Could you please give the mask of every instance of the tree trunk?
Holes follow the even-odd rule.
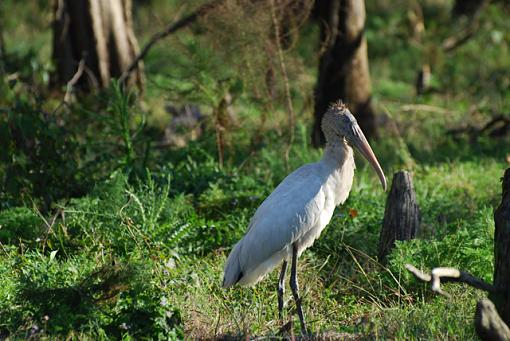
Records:
[[[477,15],[483,7],[489,0],[456,0],[451,14],[455,17],[465,16],[468,17],[473,17]]]
[[[62,85],[70,81],[77,72],[81,59],[85,65],[83,75],[76,80],[76,85],[85,90],[107,86],[111,78],[118,77],[124,72],[138,53],[138,44],[132,27],[131,0],[56,0],[54,9],[55,17],[53,25],[53,56],[56,66],[56,73],[53,79],[54,84]],[[141,90],[143,77],[142,64],[140,63],[136,72],[133,72],[127,80],[128,85],[137,85]]]
[[[314,146],[324,145],[325,140],[321,130],[321,122],[323,114],[331,103],[340,99],[347,103],[356,117],[367,138],[376,136],[375,114],[371,102],[371,83],[369,71],[366,39],[364,35],[365,17],[365,6],[363,0],[317,0],[314,9],[314,14],[320,24],[321,42],[325,49],[320,59],[318,81],[316,87],[315,110],[315,121],[312,136]]]
[[[475,328],[478,336],[484,341],[506,341],[510,340],[510,330],[506,324],[501,319],[493,303],[487,299],[483,299],[478,302],[475,314]]]
[[[394,175],[390,192],[388,196],[383,223],[380,235],[378,256],[380,261],[384,260],[394,246],[395,240],[409,240],[414,238],[419,228],[420,222],[420,211],[416,200],[416,196],[413,187],[411,174],[405,171],[399,171]]]
[[[494,294],[489,298],[495,303],[500,316],[505,323],[510,326],[510,167],[505,172],[502,183],[502,200],[500,205],[496,210],[494,215],[495,225],[494,248],[495,263],[494,280],[494,285],[502,290],[502,294]]]

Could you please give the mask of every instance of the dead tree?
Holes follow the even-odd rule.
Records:
[[[482,340],[510,340],[510,333],[509,329],[510,323],[510,167],[505,172],[502,182],[502,200],[494,215],[496,231],[494,237],[494,244],[495,266],[493,284],[488,283],[465,272],[452,268],[436,268],[432,270],[430,275],[422,272],[411,265],[407,263],[406,268],[422,281],[431,282],[432,291],[448,296],[440,287],[441,281],[454,281],[466,283],[474,287],[488,292],[492,301],[484,300],[479,301],[475,316],[475,325],[477,333]],[[495,303],[495,309],[491,302]]]
[[[409,240],[414,238],[420,226],[420,212],[413,186],[411,174],[406,171],[399,171],[393,176],[392,186],[387,199],[385,213],[379,241],[379,250],[378,252],[379,260],[384,260],[394,246],[396,240]]]
[[[56,72],[53,76],[53,84],[61,85],[68,84],[72,79],[76,85],[85,90],[108,85],[111,78],[118,77],[127,69],[138,53],[138,44],[133,31],[131,8],[131,0],[57,0],[54,7],[53,40],[53,57],[56,67]],[[140,61],[137,65],[137,72],[133,72],[127,80],[127,84],[142,87],[142,65]],[[84,63],[83,72],[79,71],[80,60]],[[80,72],[80,77],[74,76]]]
[[[495,304],[500,315],[506,324],[510,326],[510,168],[505,171],[502,184],[502,200],[494,215],[495,225],[494,248],[495,265],[494,278],[494,285],[505,289],[501,292],[494,294],[490,297]]]
[[[375,113],[371,101],[371,80],[370,80],[366,38],[364,34],[365,22],[365,5],[363,0],[319,0],[315,2],[314,15],[320,25],[320,39],[324,49],[319,62],[319,73],[315,91],[315,111],[314,127],[312,133],[312,141],[315,147],[325,143],[321,128],[322,116],[331,103],[340,99],[347,103],[352,110],[366,136],[370,138],[376,135]]]

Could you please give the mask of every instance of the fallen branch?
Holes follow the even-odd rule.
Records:
[[[226,0],[216,0],[205,4],[198,8],[198,9],[187,16],[175,22],[170,24],[163,30],[154,34],[149,41],[131,63],[127,69],[123,72],[119,78],[119,82],[123,84],[129,75],[136,69],[139,62],[144,59],[149,51],[158,41],[196,21],[200,17],[206,14],[217,7]]]
[[[458,282],[465,283],[475,288],[486,291],[490,293],[498,293],[499,289],[493,285],[482,280],[466,272],[464,272],[454,268],[440,267],[432,269],[431,274],[425,273],[410,264],[406,264],[405,267],[409,271],[417,278],[425,282],[431,282],[431,290],[436,293],[440,294],[447,297],[451,297],[448,293],[442,290],[440,286],[442,281]]]
[[[466,133],[473,139],[477,138],[483,134],[486,134],[490,136],[502,136],[505,132],[510,130],[510,118],[502,115],[498,115],[493,118],[481,127],[477,127],[472,125],[468,125],[463,127],[451,129],[446,132],[451,135],[456,136]]]
[[[428,112],[430,112],[440,114],[452,114],[455,112],[454,111],[447,109],[435,106],[423,104],[406,104],[408,105],[403,105],[398,109],[405,112],[421,111]]]

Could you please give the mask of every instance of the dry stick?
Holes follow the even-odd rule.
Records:
[[[285,93],[287,109],[289,117],[290,133],[288,145],[285,151],[285,164],[287,171],[289,167],[288,160],[289,162],[289,154],[292,144],[294,140],[294,112],[291,98],[290,89],[286,66],[280,40],[280,33],[279,24],[276,15],[274,0],[271,0],[271,13],[274,27],[275,31],[275,39],[278,52],[279,59],[280,65],[281,70],[284,81]]]
[[[440,114],[449,114],[454,113],[456,112],[448,109],[430,105],[422,104],[409,104],[407,105],[402,105],[399,109],[399,110],[408,112],[415,111],[422,111],[435,113]]]
[[[52,216],[51,222],[48,222],[48,221],[41,212],[37,209],[36,208],[36,212],[43,221],[47,228],[46,234],[43,241],[42,245],[43,245],[42,251],[44,252],[49,235],[50,234],[58,216],[58,215],[62,214],[63,210],[62,208],[59,208],[53,217]]]
[[[431,282],[431,290],[436,293],[440,294],[447,297],[452,297],[440,288],[441,280],[465,283],[478,289],[493,293],[499,292],[499,289],[495,286],[484,281],[483,280],[472,275],[454,268],[440,267],[432,269],[431,274],[427,274],[410,264],[406,264],[405,267],[409,271],[417,278],[425,282]]]
[[[82,58],[79,63],[78,66],[76,73],[73,76],[68,82],[66,86],[66,92],[64,98],[64,103],[69,103],[70,101],[71,91],[72,93],[73,88],[81,77],[84,71],[85,67],[85,60]]]
[[[226,0],[215,0],[205,4],[200,7],[195,11],[187,16],[175,22],[170,24],[162,31],[158,32],[152,36],[148,43],[145,45],[141,51],[122,74],[119,78],[119,82],[123,84],[132,72],[136,69],[139,62],[146,56],[149,51],[158,41],[162,39],[197,20],[200,17],[206,14],[210,11],[214,9]]]

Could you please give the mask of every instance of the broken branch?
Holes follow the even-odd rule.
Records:
[[[432,269],[431,274],[425,273],[410,264],[406,264],[405,267],[409,271],[417,278],[425,282],[431,282],[431,290],[436,293],[440,294],[447,297],[451,297],[448,293],[442,290],[440,286],[442,281],[460,282],[465,283],[475,288],[486,291],[490,293],[496,293],[500,290],[495,286],[480,279],[466,272],[464,272],[454,268],[440,267]]]
[[[77,70],[73,77],[69,80],[66,86],[66,92],[64,97],[64,101],[65,103],[69,103],[71,99],[71,95],[74,87],[82,75],[84,71],[85,67],[85,60],[83,57],[79,62]]]

